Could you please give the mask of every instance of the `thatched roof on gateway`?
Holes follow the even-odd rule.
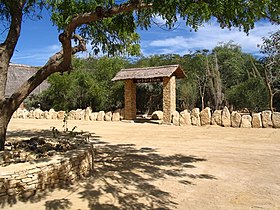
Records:
[[[174,76],[179,79],[181,78],[185,78],[186,76],[183,70],[180,65],[166,65],[168,66],[149,67],[141,68],[137,68],[123,69],[117,73],[115,77],[111,80],[114,81],[132,79],[150,79],[168,77]]]
[[[8,75],[5,93],[5,97],[9,97],[25,82],[33,75],[35,74],[35,73],[38,69],[37,67],[33,67],[25,65],[15,64],[10,64],[8,70]],[[48,81],[45,81],[37,87],[31,94],[38,94],[45,90],[49,87],[49,84],[46,82]]]

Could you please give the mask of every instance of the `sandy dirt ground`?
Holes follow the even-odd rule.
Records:
[[[36,196],[32,199],[25,201],[14,200],[13,204],[1,203],[0,208],[7,209],[112,209],[198,209],[280,209],[280,129],[264,129],[226,128],[213,126],[199,127],[182,127],[145,123],[113,122],[69,121],[68,125],[69,129],[77,125],[77,130],[90,131],[96,140],[97,150],[101,157],[105,152],[108,157],[119,157],[115,158],[108,158],[106,162],[96,164],[96,171],[92,176],[80,181],[68,188],[49,190]],[[8,137],[12,139],[36,136],[54,126],[62,131],[62,122],[57,120],[27,120],[13,119],[9,127]]]

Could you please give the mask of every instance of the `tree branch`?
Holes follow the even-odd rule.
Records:
[[[56,54],[49,58],[48,62],[41,68],[30,78],[15,92],[12,95],[8,100],[9,105],[11,110],[15,111],[18,107],[28,95],[50,75],[56,72],[62,72],[69,71],[69,65],[66,69],[63,62],[64,59],[63,52],[64,51],[61,51],[56,53]],[[73,38],[79,41],[78,45],[74,46],[71,50],[72,54],[86,50],[86,44],[83,38],[78,35],[74,35]]]

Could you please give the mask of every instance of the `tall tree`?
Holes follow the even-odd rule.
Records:
[[[139,50],[137,43],[140,37],[134,32],[137,26],[146,29],[150,26],[152,18],[159,15],[166,20],[166,25],[171,28],[177,20],[179,16],[185,19],[187,25],[196,29],[205,22],[209,21],[214,16],[219,23],[221,27],[237,27],[247,32],[254,27],[254,22],[262,18],[266,18],[279,23],[280,21],[280,4],[278,0],[253,1],[254,0],[234,0],[230,1],[224,0],[217,0],[213,1],[203,0],[199,1],[157,0],[125,0],[121,1],[109,0],[26,0],[0,0],[0,14],[1,20],[8,21],[8,32],[4,42],[0,44],[0,136],[0,150],[3,150],[6,137],[7,126],[13,113],[27,96],[44,80],[50,75],[56,72],[62,72],[71,71],[72,67],[72,55],[78,52],[86,50],[86,44],[85,39],[89,39],[96,54],[101,50],[110,54],[114,54],[120,52],[127,52],[131,54],[136,54]],[[39,6],[45,3],[52,12],[52,19],[61,31],[58,37],[63,49],[50,58],[43,67],[42,67],[16,91],[7,99],[5,99],[5,88],[9,63],[13,54],[20,35],[23,13],[35,10],[33,6]],[[74,47],[72,40],[76,40],[77,44]]]
[[[265,75],[265,83],[268,89],[269,94],[270,98],[269,103],[271,111],[274,111],[273,103],[275,95],[279,93],[280,91],[280,30],[277,31],[271,34],[271,36],[267,38],[263,38],[263,43],[260,47],[262,51],[260,52],[264,54],[264,56],[261,60],[263,67]]]

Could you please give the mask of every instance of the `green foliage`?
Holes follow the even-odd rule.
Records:
[[[90,106],[96,111],[103,110],[113,110],[124,106],[123,82],[111,82],[111,80],[120,69],[125,68],[130,68],[176,64],[180,64],[186,73],[187,78],[177,81],[177,110],[187,109],[191,109],[195,107],[202,107],[202,101],[205,106],[209,106],[214,109],[220,106],[223,100],[228,105],[232,105],[237,109],[247,108],[251,110],[262,109],[267,108],[268,102],[268,92],[265,86],[263,74],[259,73],[259,64],[253,57],[242,52],[240,47],[230,42],[225,44],[220,44],[211,51],[207,50],[198,51],[194,53],[181,56],[175,54],[165,55],[156,55],[149,57],[142,57],[134,63],[120,57],[102,57],[98,59],[91,58],[85,59],[74,59],[74,71],[69,74],[61,75],[57,74],[50,77],[49,80],[51,86],[41,97],[43,108],[48,108],[52,107],[56,109],[70,110]],[[162,109],[162,85],[159,83],[145,83],[137,85],[137,110],[142,113],[146,113]],[[37,98],[35,102],[40,101]]]
[[[233,105],[235,110],[246,108],[247,108],[252,111],[260,111],[264,110],[268,108],[268,101],[269,97],[268,92],[265,85],[263,81],[258,78],[249,78],[249,79],[239,84],[234,86],[230,89],[227,90],[228,99],[229,103]]]
[[[114,58],[103,57],[99,59],[74,59],[74,70],[69,74],[59,75],[61,74],[55,74],[49,77],[50,88],[44,92],[41,97],[42,99],[43,108],[48,109],[52,107],[57,110],[70,110],[80,108],[85,108],[89,106],[93,108],[93,110],[109,110],[114,108],[123,106],[123,84],[119,82],[112,82],[111,80],[119,70],[127,65],[127,60],[118,57]]]

